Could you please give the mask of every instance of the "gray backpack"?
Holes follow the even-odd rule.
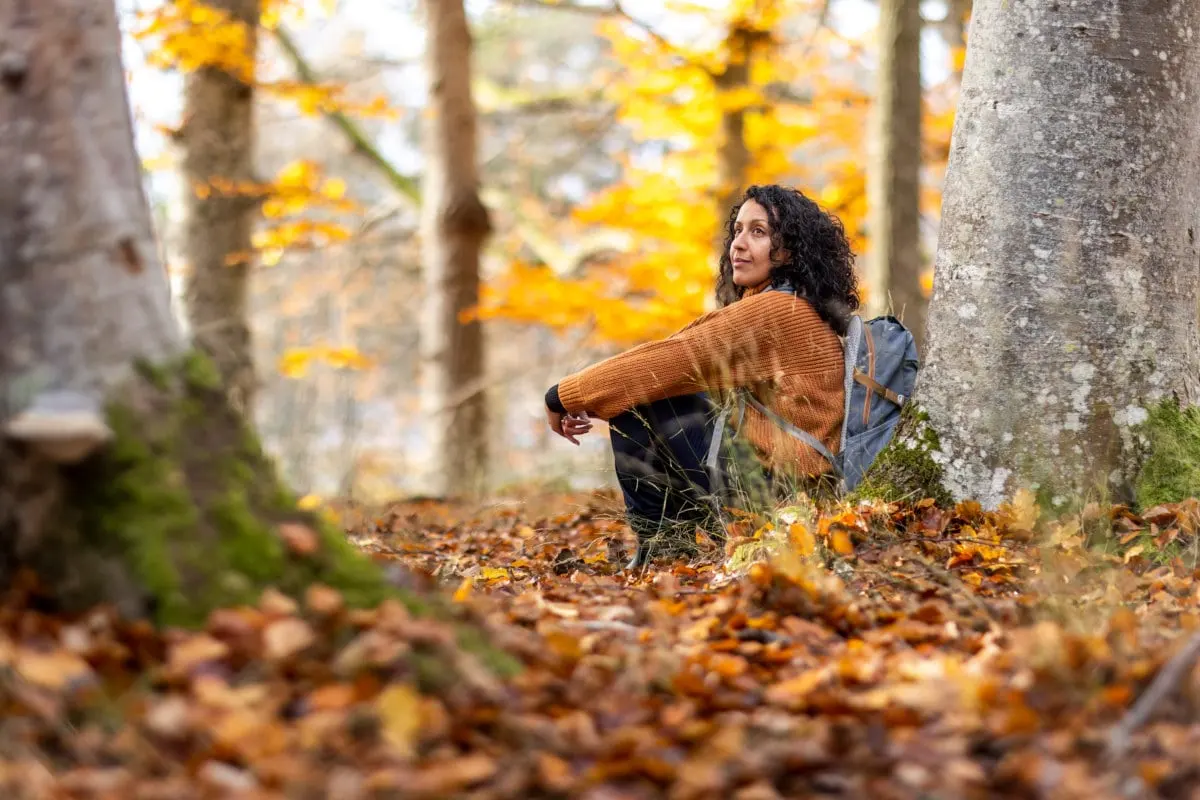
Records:
[[[763,404],[748,390],[742,393],[748,403],[779,427],[817,451],[830,463],[845,492],[856,488],[875,459],[890,441],[900,420],[901,410],[911,396],[917,377],[919,361],[914,338],[901,322],[892,316],[882,316],[866,321],[856,314],[851,317],[848,331],[843,340],[845,356],[845,397],[844,418],[838,455],[834,455],[817,438],[784,419]],[[796,294],[789,285],[780,285],[767,290]]]

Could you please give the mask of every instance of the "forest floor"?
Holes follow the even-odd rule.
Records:
[[[0,788],[5,798],[526,798],[767,800],[779,797],[946,798],[1200,797],[1200,677],[1194,658],[1200,625],[1200,571],[1195,570],[1200,502],[1151,509],[1143,514],[1095,506],[1049,521],[1026,496],[990,514],[969,503],[942,509],[930,503],[792,510],[733,523],[730,541],[698,556],[626,575],[620,568],[631,545],[611,494],[536,497],[469,508],[420,501],[380,509],[334,508],[352,541],[389,567],[394,579],[416,593],[441,591],[461,618],[481,625],[511,660],[478,657],[449,624],[415,617],[397,602],[367,611],[346,611],[337,592],[316,585],[299,603],[268,591],[257,607],[217,611],[203,632],[159,631],[96,611],[72,621],[38,611],[35,594],[14,587],[0,611]]]

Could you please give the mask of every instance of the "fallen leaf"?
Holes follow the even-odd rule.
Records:
[[[840,555],[847,556],[852,556],[854,553],[854,548],[848,531],[840,527],[835,529],[831,533],[831,545],[833,550]]]
[[[412,687],[405,684],[394,684],[387,687],[376,700],[376,706],[382,722],[382,728],[385,739],[403,757],[408,758],[412,756],[421,724],[421,697]]]
[[[331,587],[320,584],[312,584],[305,590],[305,606],[314,613],[321,616],[332,616],[341,612],[345,607],[345,601],[341,593]]]
[[[190,636],[170,649],[168,657],[168,667],[174,672],[182,674],[188,674],[201,665],[223,659],[229,654],[230,649],[228,645],[206,634],[198,634]]]
[[[291,551],[299,555],[311,555],[319,550],[319,540],[315,531],[303,524],[292,522],[283,522],[278,527],[278,533],[280,537]]]
[[[25,680],[34,685],[57,691],[70,687],[78,687],[93,682],[95,677],[90,665],[78,655],[65,650],[46,652],[24,649],[17,652],[15,663],[16,672]]]
[[[271,623],[264,632],[265,656],[270,661],[282,661],[309,647],[315,640],[315,636],[310,625],[303,620],[295,618],[284,618]]]

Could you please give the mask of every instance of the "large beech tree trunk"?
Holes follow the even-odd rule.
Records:
[[[920,245],[921,92],[920,47],[921,19],[918,0],[880,0],[880,16],[877,36],[879,59],[871,131],[871,164],[868,172],[871,246],[868,261],[869,305],[873,314],[892,312],[908,326],[921,348],[924,337],[926,302],[920,288],[922,261]]]
[[[185,286],[185,307],[196,346],[213,358],[235,405],[251,419],[256,386],[248,311],[248,284],[252,263],[252,236],[259,205],[258,198],[213,189],[212,181],[248,182],[254,179],[255,127],[253,118],[254,96],[253,78],[261,0],[207,0],[207,4],[244,24],[247,74],[234,74],[215,67],[206,67],[187,73],[185,80],[183,122],[181,134],[186,203],[184,247],[188,268]]]
[[[1116,4],[1094,0],[1066,3],[978,0],[974,6],[961,98],[949,163],[929,325],[928,359],[917,393],[939,438],[945,485],[956,498],[974,497],[991,506],[1019,486],[1033,484],[1059,498],[1075,498],[1106,490],[1118,498],[1130,498],[1146,450],[1139,426],[1166,399],[1189,406],[1200,400],[1200,343],[1197,336],[1200,182],[1200,4],[1133,0]]]
[[[130,614],[151,613],[162,622],[195,623],[213,606],[254,600],[264,585],[298,593],[314,580],[342,587],[351,602],[370,602],[383,596],[379,571],[351,550],[343,538],[296,511],[241,415],[231,407],[218,374],[206,358],[189,352],[170,312],[167,278],[157,255],[133,141],[114,4],[92,0],[40,0],[28,3],[0,3],[0,586],[22,568],[32,568],[64,607],[111,601]]]
[[[481,248],[491,230],[488,213],[480,198],[476,139],[477,117],[471,93],[471,38],[462,0],[424,0],[428,36],[425,56],[431,89],[424,133],[427,158],[423,180],[422,239],[426,297],[421,331],[424,407],[428,417],[433,459],[430,490],[437,495],[470,494],[485,486],[487,465],[487,411],[484,387],[484,345],[480,321],[462,319],[463,313],[475,307],[479,301]]]

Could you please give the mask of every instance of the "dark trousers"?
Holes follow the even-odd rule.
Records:
[[[705,463],[718,410],[707,394],[691,394],[669,398],[638,406],[609,420],[610,434],[618,483],[622,491],[630,524],[640,539],[656,535],[678,525],[705,525],[716,516],[718,509]]]
[[[717,475],[710,474],[705,463],[720,409],[706,393],[673,397],[639,406],[608,420],[615,468],[629,523],[639,539],[639,552],[630,566],[644,563],[649,556],[648,540],[666,535],[686,547],[689,538],[694,547],[694,531],[697,525],[718,538],[724,538],[723,506],[733,506],[752,512],[767,512],[803,491],[814,499],[837,496],[827,477],[798,478],[784,474],[774,474],[763,466],[751,444],[729,428],[724,431],[715,468]]]

